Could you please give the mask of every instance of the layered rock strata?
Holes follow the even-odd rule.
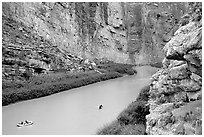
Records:
[[[48,71],[59,69],[65,69],[69,71],[74,70],[79,70],[85,67],[84,60],[88,59],[92,61],[101,60],[108,60],[120,63],[143,64],[148,64],[157,62],[161,62],[164,56],[162,49],[172,36],[177,29],[182,15],[185,13],[188,8],[187,3],[122,3],[110,2],[106,3],[94,2],[12,2],[4,2],[2,5],[2,40],[3,54],[2,58],[3,68],[3,79],[6,78],[11,79],[16,76],[23,75],[30,71],[40,73],[43,71]]]
[[[162,60],[163,56],[161,49],[170,38],[177,28],[178,22],[187,9],[187,3],[119,3],[113,2],[105,3],[89,2],[85,3],[63,2],[55,2],[53,3],[41,2],[7,3],[6,2],[2,4],[3,8],[3,16],[10,18],[22,23],[44,39],[50,41],[53,45],[70,52],[79,57],[92,59],[97,58],[97,59],[106,58],[115,62],[143,64],[153,62],[157,62]]]

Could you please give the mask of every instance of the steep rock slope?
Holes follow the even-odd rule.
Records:
[[[28,27],[23,24],[5,16],[2,16],[2,28],[3,32],[2,39],[2,80],[23,80],[29,77],[34,74],[46,73],[50,71],[61,69],[65,69],[69,71],[80,71],[81,68],[86,69],[91,65],[85,65],[85,62],[83,62],[83,59],[76,56],[69,52],[59,48],[53,45],[50,41],[45,39],[41,36],[34,32]]]
[[[127,11],[126,11],[127,33],[128,51],[130,58],[133,63],[140,64],[147,64],[150,62],[159,62],[163,59],[164,55],[162,48],[164,47],[165,43],[169,41],[175,31],[178,27],[179,22],[182,15],[186,12],[187,8],[188,8],[187,3],[159,3],[153,2],[155,3],[126,3],[125,7]]]
[[[111,2],[107,3],[93,2],[35,2],[4,2],[2,5],[2,31],[3,37],[2,41],[3,53],[2,59],[3,69],[3,78],[9,79],[17,76],[19,79],[25,75],[31,75],[28,73],[47,71],[59,69],[74,70],[79,70],[87,66],[84,63],[86,58],[92,61],[99,60],[109,60],[120,63],[144,64],[148,64],[162,61],[164,54],[162,50],[166,42],[168,42],[179,25],[179,21],[188,8],[187,3],[121,3]]]
[[[193,3],[193,12],[188,14],[190,18],[183,20],[183,24],[187,24],[178,29],[175,33],[173,37],[165,46],[166,55],[163,61],[163,69],[162,69],[152,76],[152,83],[150,89],[150,98],[149,102],[150,108],[150,114],[146,116],[147,122],[147,133],[153,135],[164,134],[162,135],[171,134],[202,134],[202,20],[201,3]]]
[[[177,29],[177,25],[180,18],[185,12],[187,8],[187,3],[110,3],[104,3],[90,2],[86,3],[58,2],[52,3],[42,2],[16,3],[3,3],[3,15],[22,23],[44,39],[49,41],[60,49],[63,49],[70,52],[79,57],[93,59],[97,58],[98,59],[106,58],[115,62],[143,64],[153,62],[159,62],[163,57],[161,50],[166,42],[170,39],[173,33]]]

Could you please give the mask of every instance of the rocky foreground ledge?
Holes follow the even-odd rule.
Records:
[[[163,68],[152,76],[152,83],[150,89],[150,98],[148,102],[150,106],[150,114],[146,116],[147,122],[146,121],[147,126],[146,130],[147,134],[152,135],[163,135],[172,134],[176,135],[180,134],[184,135],[195,134],[202,134],[202,19],[199,21],[191,21],[186,25],[179,28],[174,35],[174,37],[168,42],[164,48],[166,52],[166,56],[163,62]]]

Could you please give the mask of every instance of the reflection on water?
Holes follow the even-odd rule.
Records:
[[[35,99],[18,103],[3,107],[2,110],[2,130],[3,134],[51,134],[79,134],[95,134],[97,130],[104,125],[114,120],[123,109],[137,97],[141,88],[150,83],[150,79],[149,79],[156,69],[150,67],[144,66],[142,67],[137,67],[138,73],[136,76],[129,76],[125,77],[93,84],[87,86],[74,89],[49,96],[37,99]],[[35,123],[29,127],[17,128],[16,124],[19,122],[26,120],[31,120]],[[103,104],[103,109],[98,109],[99,104]]]

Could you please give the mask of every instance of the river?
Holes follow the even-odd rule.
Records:
[[[120,78],[105,81],[73,89],[41,98],[25,101],[10,105],[2,107],[2,131],[3,135],[16,135],[20,134],[35,135],[75,135],[73,134],[82,135],[87,135],[96,134],[96,131],[100,128],[114,120],[115,120],[119,113],[129,105],[133,101],[137,98],[139,92],[142,88],[150,83],[150,78],[152,74],[158,69],[147,66],[143,66],[134,68],[138,71],[137,75],[127,76]],[[19,121],[30,120],[35,123],[31,126],[19,128],[16,125]],[[103,103],[103,109],[99,110],[98,106]]]

